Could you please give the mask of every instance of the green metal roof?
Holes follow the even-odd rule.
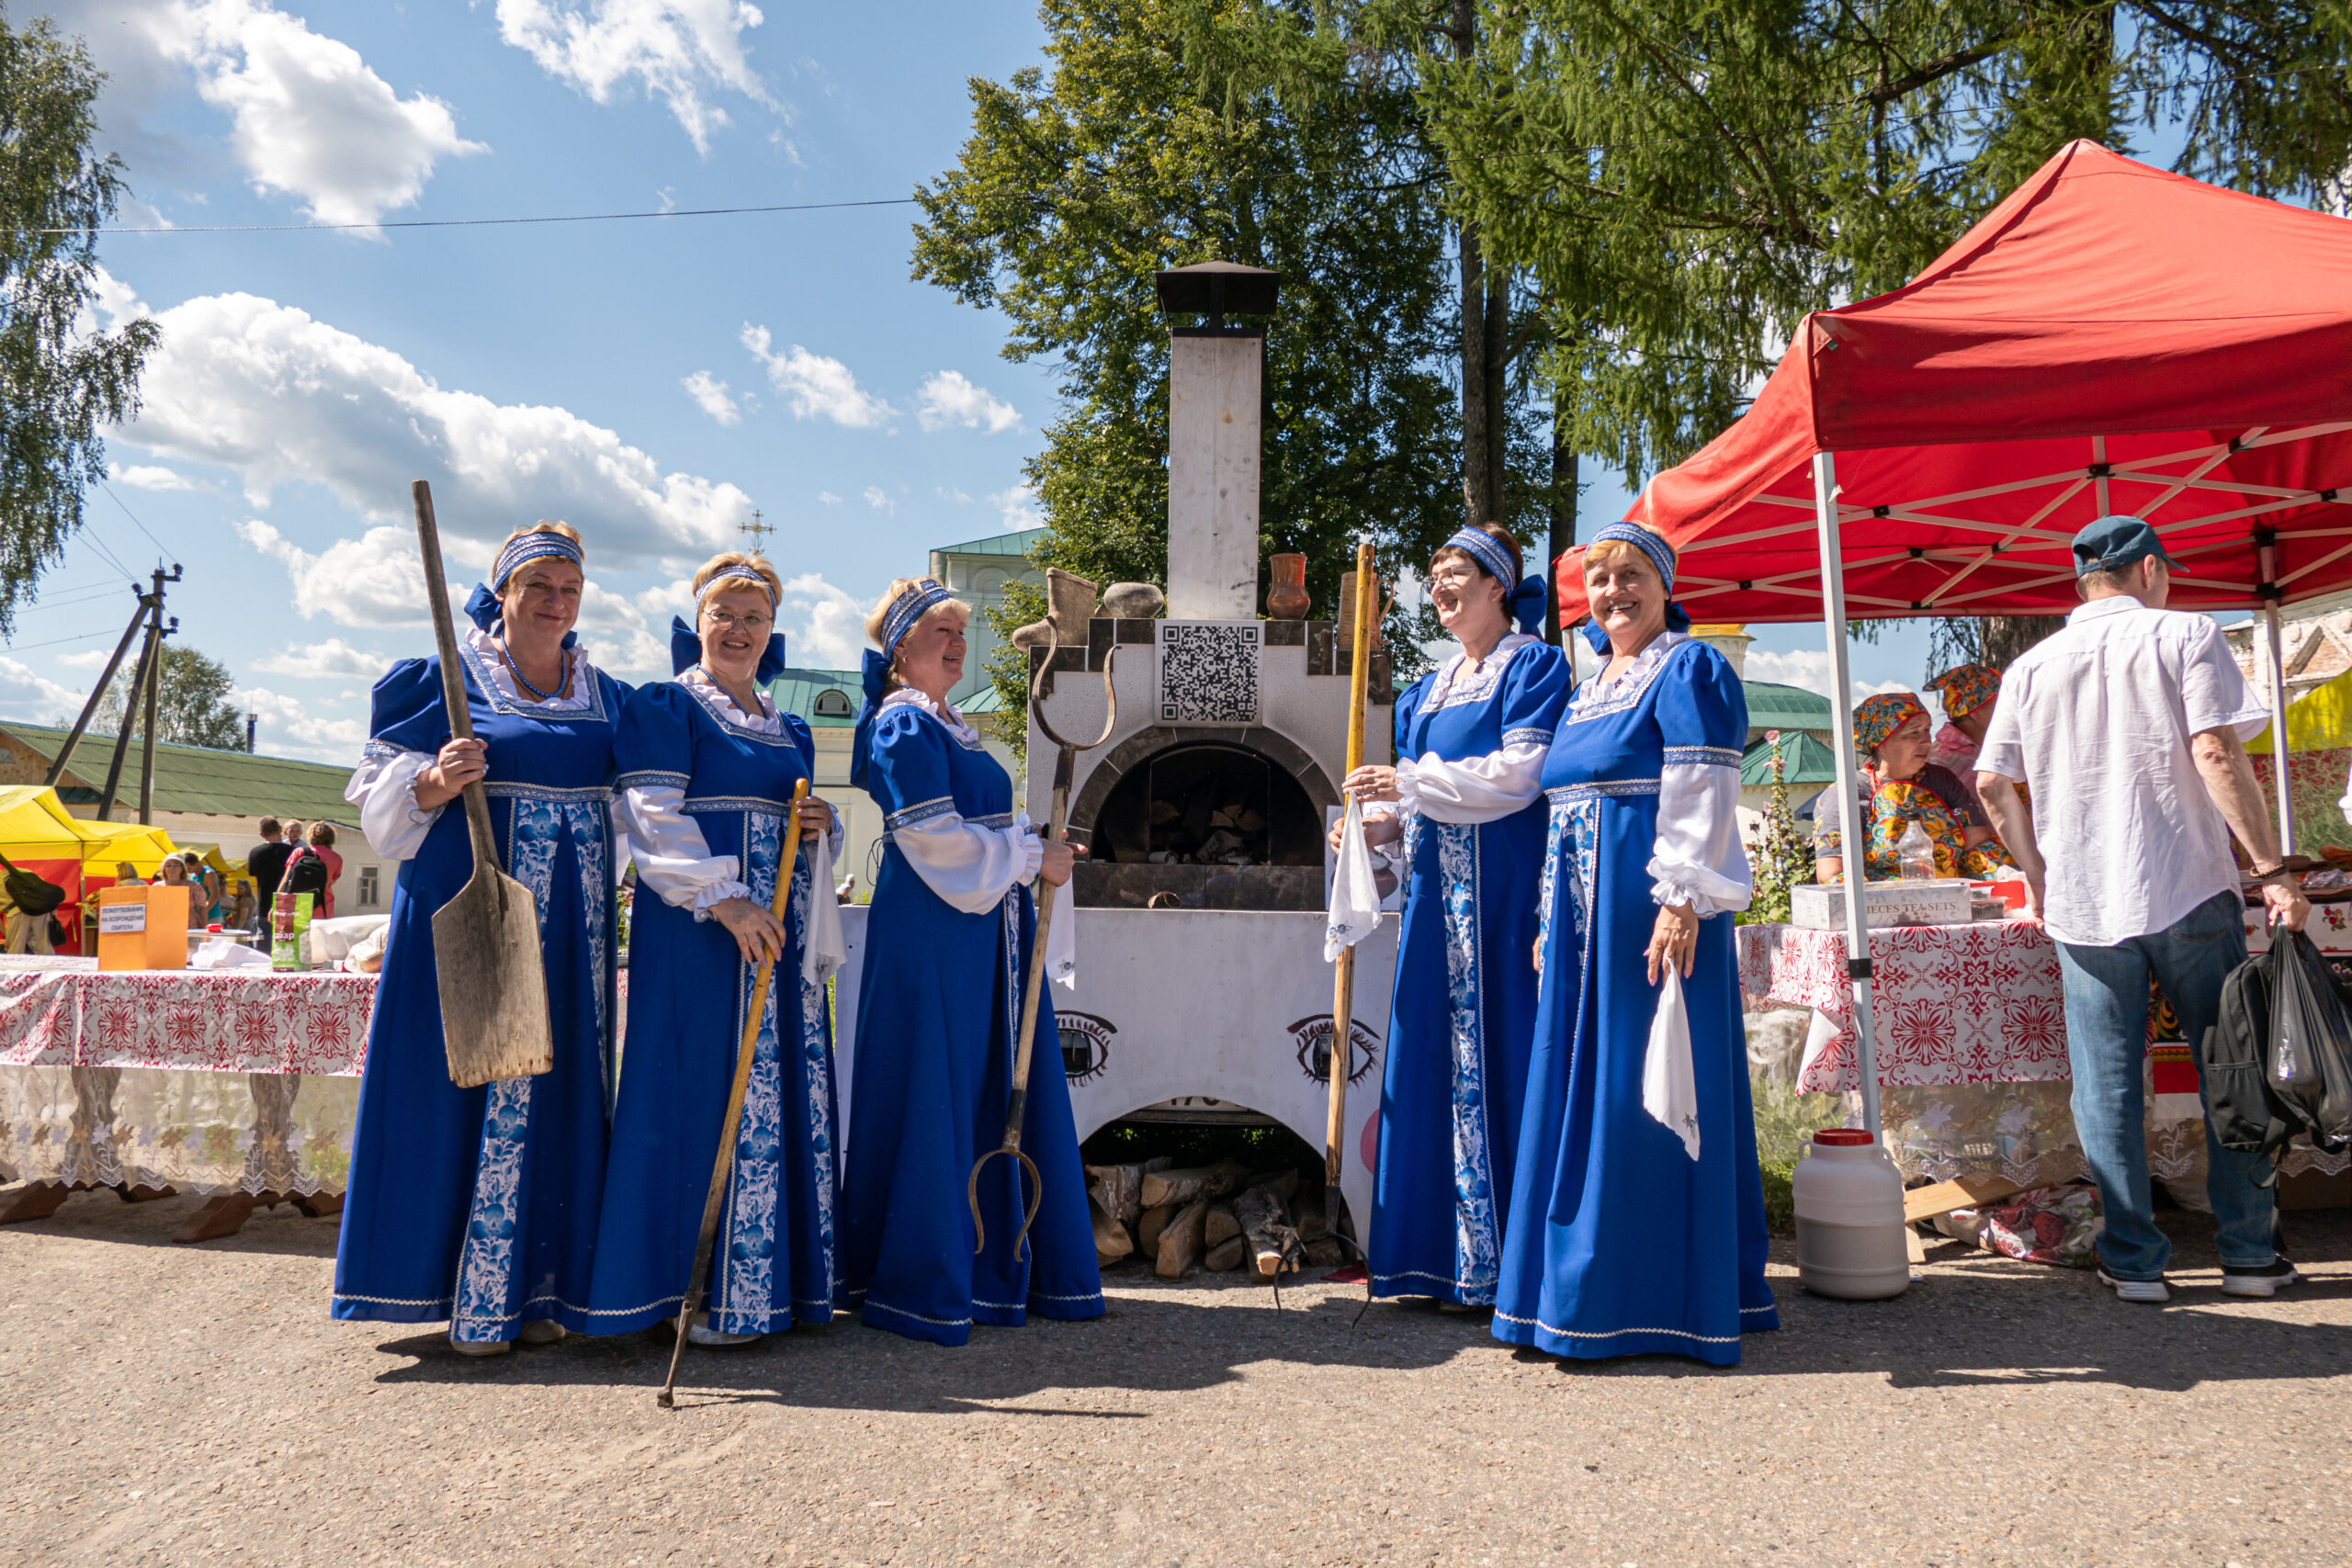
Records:
[[[1026,557],[1048,530],[1038,528],[1001,535],[967,542],[933,547],[933,553],[944,554]]]
[[[1801,728],[1789,728],[1781,732],[1778,749],[1781,755],[1783,782],[1791,785],[1830,784],[1836,779],[1836,761],[1832,751]],[[1741,766],[1741,787],[1768,787],[1772,784],[1771,764],[1774,748],[1770,742],[1760,740],[1745,754]]]
[[[862,701],[861,677],[857,671],[806,668],[786,668],[768,687],[769,694],[782,711],[799,715],[813,728],[853,728],[855,712]],[[830,713],[820,711],[820,697],[827,692],[837,693],[846,704],[846,711]],[[839,709],[841,702],[826,705]]]
[[[160,742],[155,746],[154,808],[177,813],[357,821],[357,809],[342,797],[354,769],[252,753]],[[71,804],[96,804],[104,783],[115,737],[85,733],[59,787],[61,798]],[[57,728],[6,722],[0,728],[48,761],[54,761],[69,731]],[[135,737],[118,794],[118,805],[137,803],[140,749]]]
[[[1774,682],[1743,682],[1743,685],[1749,714],[1749,723],[1752,729],[1811,729],[1826,731],[1834,728],[1830,700],[1825,695],[1802,688]]]

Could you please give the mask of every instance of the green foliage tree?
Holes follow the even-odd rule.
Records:
[[[1359,536],[1378,543],[1384,574],[1423,560],[1462,518],[1459,410],[1448,375],[1460,331],[1442,197],[1410,78],[1354,68],[1342,50],[1295,62],[1326,90],[1287,91],[1272,72],[1236,66],[1275,11],[1291,39],[1313,37],[1303,5],[1265,7],[1241,0],[1046,0],[1048,69],[1023,70],[1004,83],[973,80],[974,128],[955,166],[918,193],[925,213],[914,238],[913,274],[1011,319],[1008,357],[1054,361],[1065,405],[1028,472],[1051,530],[1036,558],[1096,580],[1165,581],[1168,327],[1152,288],[1158,270],[1216,258],[1272,268],[1283,276],[1279,312],[1268,322],[1261,547],[1306,554],[1317,612],[1329,615]]]
[[[97,291],[96,235],[126,189],[119,159],[96,153],[93,104],[102,81],[78,40],[63,40],[45,17],[15,28],[0,14],[0,634],[13,629],[15,614],[81,524],[85,489],[104,475],[104,446],[97,431],[136,413],[138,372],[160,335],[153,321],[134,321],[109,333],[95,330],[88,314]]]
[[[244,717],[229,698],[235,682],[225,665],[192,648],[167,642],[164,645],[156,732],[158,740],[217,749],[241,750],[245,749]],[[91,732],[111,736],[122,733],[125,705],[136,673],[136,658],[109,685],[92,720]],[[130,732],[135,737],[144,733],[144,703],[131,712]]]
[[[2335,186],[2352,158],[2352,12],[2328,0],[2170,4],[2170,0],[1901,0],[1866,7],[1756,0],[1481,0],[1482,50],[1430,67],[1430,133],[1451,156],[1457,202],[1504,261],[1532,268],[1562,320],[1554,353],[1577,398],[1579,444],[1637,477],[1680,457],[1722,428],[1808,311],[1898,287],[2068,140],[2089,136],[2129,150],[2132,129],[2178,128],[2178,170],[2264,195],[2311,199]]]

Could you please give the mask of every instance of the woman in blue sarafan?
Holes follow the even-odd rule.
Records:
[[[571,635],[582,592],[582,547],[568,525],[541,523],[509,537],[466,607],[475,624],[458,647],[475,739],[452,739],[438,658],[400,661],[374,687],[371,737],[347,791],[369,841],[401,865],[367,1051],[331,1307],[337,1319],[447,1323],[455,1348],[481,1356],[584,1328],[606,1148],[615,1012],[613,744],[625,689],[592,666]],[[431,919],[476,869],[463,810],[448,808],[467,783],[483,781],[503,869],[532,892],[537,908],[555,1056],[551,1071],[466,1089],[447,1075]]]
[[[1518,546],[1499,525],[1461,528],[1430,560],[1430,598],[1461,650],[1400,696],[1394,712],[1396,765],[1362,767],[1347,781],[1351,793],[1374,805],[1365,813],[1368,843],[1403,841],[1408,880],[1383,1089],[1378,1157],[1367,1255],[1373,1294],[1425,1296],[1464,1308],[1494,1303],[1537,998],[1532,951],[1546,828],[1539,780],[1571,682],[1566,659],[1531,633],[1545,610],[1542,580],[1521,576]]]
[[[1027,880],[1039,874],[1058,890],[1046,969],[1057,980],[1074,980],[1069,892],[1073,849],[1044,842],[1012,807],[1012,781],[945,698],[962,672],[969,610],[929,579],[897,581],[868,620],[864,705],[854,739],[853,773],[886,816],[886,846],[871,904],[859,994],[841,1225],[844,1305],[859,1308],[865,1325],[945,1345],[966,1345],[973,1324],[1018,1327],[1031,1315],[1074,1321],[1104,1314],[1083,1173],[1047,987],[1042,987],[1021,1142],[1042,1177],[1041,1205],[1025,1244],[1015,1249],[1024,1206],[1024,1174],[1013,1158],[990,1159],[978,1186],[985,1237],[976,1237],[966,1187],[975,1158],[1000,1145],[1006,1123],[1020,1010],[1035,925]]]
[[[773,631],[781,582],[764,558],[729,551],[705,564],[695,575],[696,625],[673,625],[673,681],[639,687],[627,701],[616,747],[620,811],[640,881],[631,934],[630,1026],[616,1101],[591,1303],[596,1333],[627,1333],[676,1317],[691,1269],[759,962],[774,960],[706,1290],[707,1314],[687,1331],[697,1345],[735,1345],[832,1315],[836,1203],[835,1099],[826,977],[827,935],[839,931],[828,853],[818,865],[817,840],[837,850],[839,827],[828,805],[811,796],[800,807],[799,825],[811,851],[797,856],[785,922],[769,913],[796,783],[813,776],[813,739],[803,718],[781,712],[760,688],[784,669],[783,636]]]
[[[1581,562],[1594,624],[1585,633],[1606,662],[1572,697],[1542,775],[1550,812],[1538,948],[1543,978],[1493,1331],[1498,1339],[1577,1359],[1665,1351],[1723,1366],[1737,1363],[1742,1334],[1779,1326],[1764,1270],[1767,1250],[1731,915],[1747,907],[1753,887],[1735,815],[1747,719],[1742,685],[1721,653],[1686,635],[1687,617],[1670,603],[1675,556],[1663,538],[1633,524],[1615,524],[1597,534]],[[1643,1068],[1668,965],[1679,966],[1690,1045],[1690,1097],[1666,1096],[1662,1120],[1645,1108]]]

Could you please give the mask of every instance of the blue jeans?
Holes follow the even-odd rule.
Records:
[[[2172,1246],[2154,1224],[2146,1150],[2143,1066],[2151,974],[2177,1013],[2185,1039],[2195,1044],[2216,1021],[2223,980],[2246,958],[2240,895],[2231,891],[2210,899],[2169,928],[2109,947],[2056,942],[2062,971],[2073,1089],[2072,1110],[2082,1150],[2101,1197],[2106,1226],[2097,1247],[2102,1268],[2118,1280],[2160,1280]],[[2254,1184],[2255,1157],[2220,1148],[2207,1124],[2208,1192],[2219,1228],[2218,1247],[2224,1269],[2260,1269],[2273,1261],[2274,1193]]]

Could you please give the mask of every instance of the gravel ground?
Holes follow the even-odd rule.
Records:
[[[175,1248],[166,1237],[197,1199],[130,1205],[85,1192],[48,1220],[0,1230],[0,1289],[11,1349],[0,1367],[0,1423],[11,1475],[0,1496],[0,1563],[634,1563],[1642,1564],[2338,1564],[2352,1555],[2341,1512],[2352,1456],[2352,1212],[2292,1216],[2297,1252],[2313,1280],[2271,1303],[2222,1297],[2207,1222],[2167,1212],[2179,1247],[2169,1308],[2123,1306],[2082,1274],[1939,1248],[1906,1297],[1864,1305],[1805,1297],[1781,1248],[1772,1269],[1785,1327],[1748,1340],[1745,1365],[1720,1372],[1668,1358],[1568,1366],[1493,1343],[1479,1320],[1384,1303],[1354,1320],[1361,1292],[1320,1285],[1269,1294],[1212,1275],[1168,1287],[1130,1268],[1112,1271],[1107,1320],[991,1331],[953,1352],[842,1323],[738,1351],[690,1350],[679,1411],[654,1406],[670,1345],[660,1332],[462,1360],[434,1333],[325,1318],[335,1223],[268,1211],[231,1241]]]

